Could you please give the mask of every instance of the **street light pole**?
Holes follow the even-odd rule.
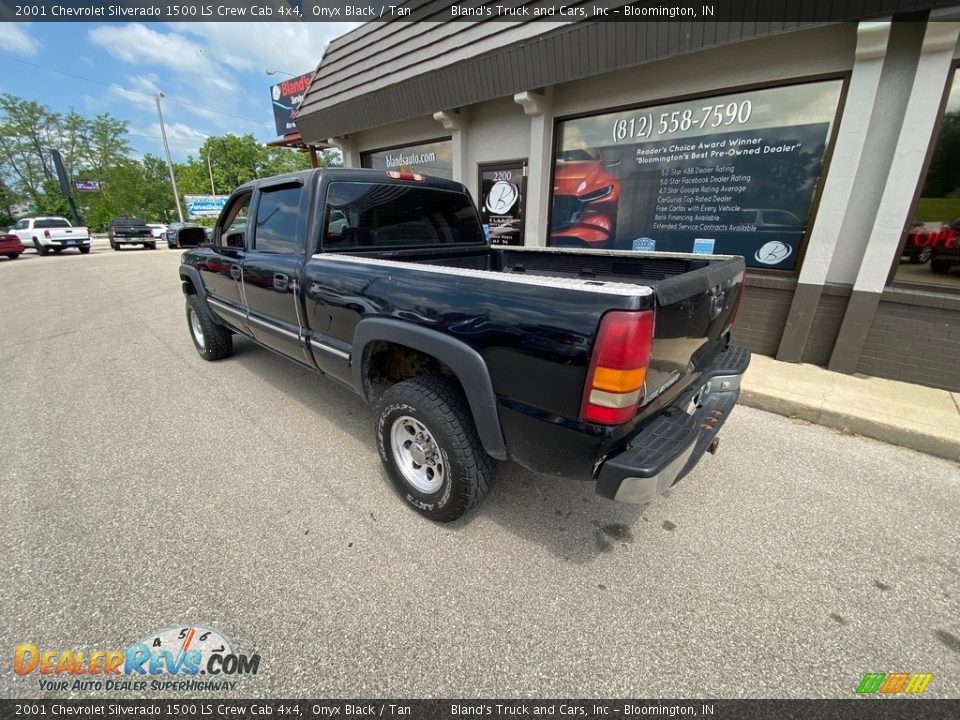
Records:
[[[184,222],[181,206],[173,168],[172,161],[164,125],[160,100],[165,96],[162,92],[156,92],[155,98],[164,148],[177,211],[180,222]]]
[[[213,176],[212,173],[212,169],[209,152],[208,151],[207,158],[208,169],[211,185],[211,194],[216,195]]]
[[[278,74],[288,75],[290,77],[297,77],[295,74],[280,70],[274,69],[266,69],[265,72],[266,75],[270,76]]]

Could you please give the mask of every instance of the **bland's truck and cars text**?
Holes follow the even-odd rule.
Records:
[[[354,169],[319,169],[254,181],[235,189],[218,220],[212,242],[185,251],[180,268],[189,332],[201,357],[214,361],[229,356],[237,333],[351,388],[377,408],[376,439],[383,464],[401,496],[420,513],[439,522],[456,519],[483,499],[493,481],[494,459],[515,461],[539,473],[595,481],[597,494],[625,502],[648,503],[690,471],[707,451],[717,450],[717,434],[736,403],[750,352],[730,345],[730,333],[744,289],[744,262],[742,257],[491,246],[484,237],[477,210],[463,184],[416,174]]]

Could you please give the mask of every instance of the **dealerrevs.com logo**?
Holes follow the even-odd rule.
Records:
[[[37,676],[40,691],[81,691],[86,690],[123,692],[154,690],[211,691],[233,690],[238,684],[234,677],[258,674],[261,659],[258,654],[244,654],[236,652],[231,641],[219,631],[197,626],[164,629],[153,633],[124,649],[83,651],[77,650],[43,649],[31,643],[19,643],[14,650],[14,672],[19,676]]]

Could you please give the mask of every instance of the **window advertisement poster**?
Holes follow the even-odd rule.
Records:
[[[564,247],[729,254],[742,255],[750,267],[793,271],[808,222],[842,88],[842,80],[830,80],[613,112],[558,122],[549,245]]]
[[[364,153],[361,156],[361,163],[363,167],[388,171],[411,172],[448,179],[452,179],[453,157],[452,140],[446,139],[414,145]]]
[[[523,245],[523,224],[525,185],[525,163],[519,162],[490,165],[481,165],[479,171],[481,204],[480,213],[485,236],[493,245]]]

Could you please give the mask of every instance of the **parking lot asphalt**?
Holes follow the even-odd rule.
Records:
[[[658,501],[639,508],[596,497],[591,484],[556,480],[501,463],[496,486],[480,509],[452,525],[434,525],[407,509],[390,487],[375,450],[372,410],[348,391],[240,338],[229,360],[209,364],[198,357],[188,336],[177,272],[179,251],[96,250],[92,253],[0,260],[0,433],[0,697],[132,697],[129,693],[40,691],[36,673],[18,678],[10,668],[15,644],[62,650],[123,649],[157,629],[197,624],[224,632],[240,651],[262,656],[259,675],[242,677],[229,697],[850,697],[865,672],[933,672],[926,697],[960,697],[960,468],[953,462],[740,406],[721,433],[721,450]]]

